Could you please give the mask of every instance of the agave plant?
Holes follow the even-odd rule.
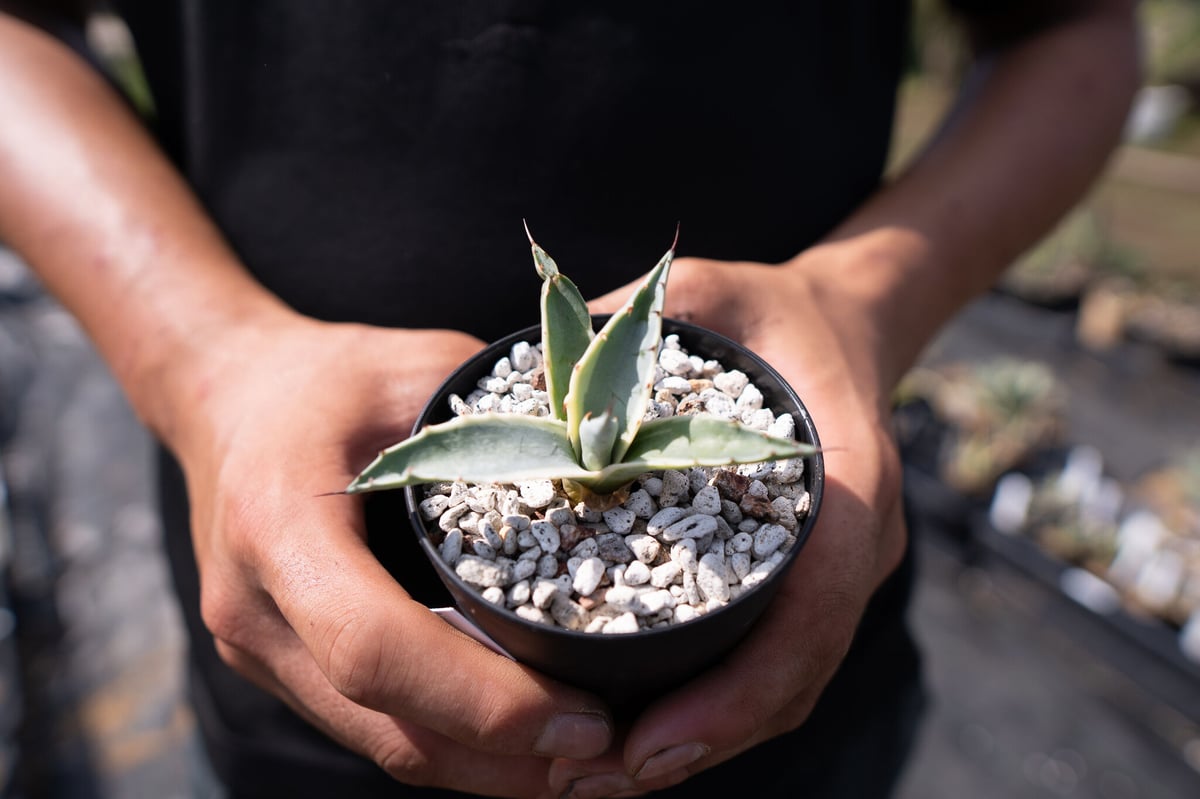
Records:
[[[467,415],[427,427],[410,438],[385,450],[347,487],[347,493],[359,493],[439,481],[506,483],[539,479],[559,479],[572,498],[602,505],[604,497],[620,496],[634,480],[647,472],[701,466],[720,466],[808,456],[818,451],[813,445],[764,434],[731,420],[703,415],[684,415],[643,421],[651,398],[660,344],[666,283],[675,249],[674,243],[618,312],[595,334],[587,305],[577,288],[529,235],[534,262],[542,281],[541,306],[543,369],[551,413],[547,418],[502,412]]]

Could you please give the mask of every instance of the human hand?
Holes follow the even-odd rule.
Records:
[[[442,621],[409,597],[367,549],[361,498],[336,494],[381,447],[406,437],[422,404],[451,369],[481,348],[481,342],[464,334],[441,330],[398,330],[320,323],[284,312],[227,334],[205,347],[202,365],[185,364],[162,380],[174,410],[161,427],[184,467],[192,509],[193,538],[201,580],[201,611],[223,659],[239,672],[276,695],[333,738],[369,758],[403,782],[502,796],[544,796],[551,756],[592,757],[606,750],[610,742],[609,721],[596,698],[560,685],[492,652]]]
[[[797,391],[816,421],[825,450],[826,486],[818,523],[772,603],[748,636],[722,662],[649,707],[630,727],[622,750],[588,761],[557,759],[550,773],[554,789],[581,798],[665,788],[803,723],[846,654],[869,597],[901,560],[906,539],[900,501],[900,471],[897,451],[889,429],[888,386],[866,303],[827,278],[838,274],[838,259],[852,257],[848,247],[829,246],[810,250],[790,264],[778,266],[679,258],[672,267],[665,315],[703,325],[743,343],[773,365]],[[628,291],[621,289],[593,302],[593,311],[612,312]]]

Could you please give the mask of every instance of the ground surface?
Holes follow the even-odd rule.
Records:
[[[16,262],[0,253],[0,463],[9,488],[9,525],[0,528],[0,560],[8,563],[0,612],[0,796],[58,798],[219,797],[208,775],[182,690],[180,671],[183,637],[170,593],[148,486],[150,443],[71,319],[41,295]],[[1200,746],[1196,723],[1110,664],[1111,645],[1095,637],[1083,639],[1058,595],[995,559],[968,564],[943,537],[925,530],[919,544],[921,578],[913,618],[928,661],[932,707],[900,794],[901,799],[1063,797],[1138,799],[1200,796]],[[1000,347],[1034,357],[1057,357],[1056,369],[1083,390],[1071,434],[1087,438],[1100,434],[1118,472],[1136,474],[1180,441],[1200,441],[1200,383],[1195,374],[1168,369],[1152,354],[1133,350],[1096,359],[1073,348],[1068,317],[1035,311],[995,296],[972,308],[933,349],[933,358],[979,356]],[[1132,427],[1114,426],[1113,419],[1133,419]]]

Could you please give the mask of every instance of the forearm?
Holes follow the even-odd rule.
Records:
[[[52,292],[80,319],[146,422],[169,438],[171,423],[163,392],[167,371],[198,357],[240,322],[286,315],[286,309],[247,274],[174,169],[121,101],[98,75],[56,40],[15,19],[0,14],[0,108],[9,109],[0,125],[0,238],[24,256]]]
[[[828,275],[834,300],[849,303],[871,319],[861,366],[874,374],[885,392],[890,390],[933,335],[965,302],[985,289],[1018,254],[1046,232],[1083,195],[1118,140],[1139,73],[1131,7],[1117,1],[1039,33],[1004,51],[988,54],[976,67],[959,106],[926,152],[831,235],[824,246],[835,252],[842,269]]]

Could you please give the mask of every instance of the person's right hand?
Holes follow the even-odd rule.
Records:
[[[373,760],[399,781],[493,795],[538,796],[547,793],[549,757],[589,758],[605,752],[611,743],[611,722],[596,698],[556,683],[493,652],[454,629],[409,597],[367,549],[360,498],[328,493],[342,490],[377,450],[406,436],[421,405],[451,369],[480,348],[481,342],[465,334],[442,330],[393,330],[356,325],[328,324],[284,313],[228,333],[205,347],[204,356],[171,368],[161,380],[170,409],[162,433],[183,464],[191,503],[194,545],[201,578],[201,611],[225,662],[282,699],[328,735]]]

